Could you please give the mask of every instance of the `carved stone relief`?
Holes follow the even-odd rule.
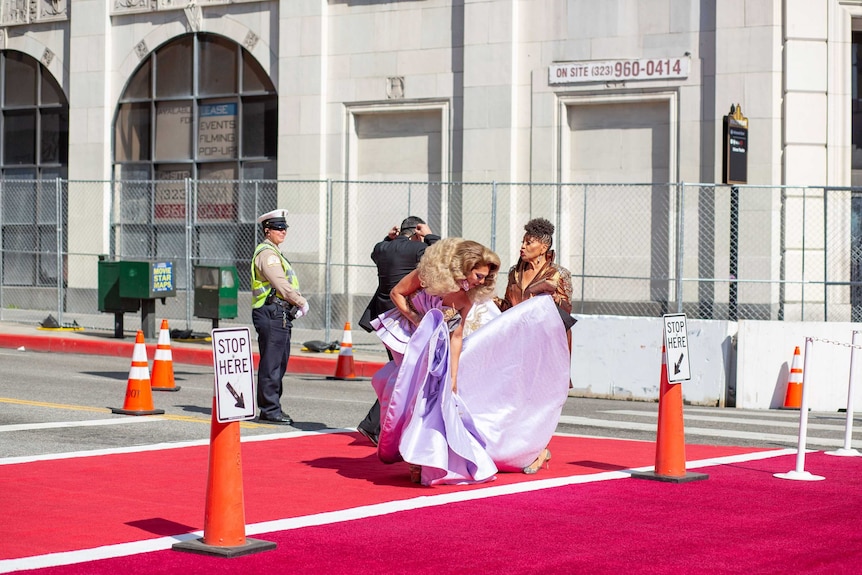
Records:
[[[168,10],[185,9],[195,5],[195,0],[158,0],[158,10]]]
[[[209,5],[220,5],[238,3],[259,2],[265,0],[113,0],[113,14],[126,13],[133,13],[151,11],[165,11],[186,9],[192,6],[197,6],[198,8]]]
[[[2,5],[0,8],[2,15],[2,20],[3,24],[13,25],[18,24],[25,24],[30,22],[30,0],[3,0]]]
[[[157,0],[114,0],[113,5],[113,9],[115,13],[127,12],[132,12],[155,11],[157,8]]]
[[[50,20],[65,19],[67,16],[67,0],[40,0],[40,8],[38,18],[40,20]]]
[[[202,14],[201,8],[192,0],[184,9],[187,21],[188,30],[194,32],[199,32],[201,28]]]
[[[20,25],[44,21],[64,20],[68,18],[68,0],[1,0],[0,5],[0,25]]]
[[[139,60],[143,60],[149,54],[149,50],[144,40],[140,41],[135,47],[135,51],[137,56],[138,56]]]
[[[0,26],[7,26],[24,25],[44,21],[68,20],[69,16],[69,10],[70,0],[0,0]],[[202,18],[201,7],[209,5],[220,5],[238,3],[260,2],[266,0],[111,0],[112,14],[181,10],[185,10],[189,26],[193,31],[199,31]]]
[[[388,99],[399,99],[404,98],[404,76],[399,76],[397,77],[389,77],[387,80],[387,95]]]
[[[259,39],[259,37],[251,31],[248,32],[244,40],[243,45],[249,52],[253,52],[256,45]]]
[[[69,8],[70,0],[0,0],[0,25],[21,25],[43,21],[65,20],[69,18]],[[201,6],[238,3],[259,2],[265,0],[111,0],[113,14],[177,10],[190,8],[196,5],[199,12]]]

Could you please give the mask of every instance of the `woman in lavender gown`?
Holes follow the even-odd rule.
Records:
[[[417,269],[399,282],[390,294],[396,308],[381,315],[372,322],[379,337],[392,352],[395,359],[375,374],[372,381],[381,403],[381,429],[378,448],[379,459],[387,463],[405,461],[411,464],[411,478],[426,485],[474,483],[492,480],[498,471],[522,471],[543,458],[544,449],[555,429],[567,395],[569,358],[565,329],[551,297],[535,297],[502,315],[491,301],[500,264],[498,256],[477,242],[449,237],[428,248]]]

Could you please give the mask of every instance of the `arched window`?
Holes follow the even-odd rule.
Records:
[[[119,102],[114,125],[114,179],[119,182],[114,221],[119,255],[166,258],[182,256],[186,242],[191,240],[193,256],[197,261],[246,261],[254,246],[256,215],[275,208],[276,187],[263,188],[248,181],[276,179],[277,96],[270,79],[253,57],[237,43],[210,33],[182,35],[161,46],[145,59],[130,79]],[[188,239],[185,224],[188,215],[195,236]],[[184,285],[187,278],[178,273],[178,285]],[[188,190],[186,181],[195,182]]]
[[[58,236],[63,244],[60,248],[65,252],[65,237],[56,233],[66,220],[66,186],[58,180],[67,176],[68,148],[68,103],[64,93],[49,71],[35,59],[21,52],[6,50],[0,53],[0,162],[2,209],[3,283],[7,285],[57,285],[60,272],[57,258]]]

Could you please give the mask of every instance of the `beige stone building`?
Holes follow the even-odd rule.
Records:
[[[120,215],[141,228],[126,227],[126,252],[144,254],[187,233],[171,227],[186,214],[184,181],[333,180],[550,184],[722,182],[723,118],[737,104],[748,121],[747,176],[748,184],[838,187],[862,184],[862,128],[857,55],[862,39],[862,1],[854,0],[77,0],[1,0],[0,11],[0,73],[2,108],[0,171],[6,180],[156,183],[124,187],[84,185],[58,210],[41,191],[47,184],[4,187],[2,216],[3,250],[21,246],[22,254],[4,258],[4,282],[50,284],[57,265],[37,255],[54,244],[58,216],[67,222],[68,286],[93,288],[96,260],[71,256],[113,252],[112,222]],[[244,260],[252,242],[224,242],[225,231],[252,230],[255,215],[278,204],[316,222],[307,229],[305,251],[316,251],[325,241],[327,186],[277,186],[246,195],[216,184],[198,197],[197,215],[213,224],[200,230],[214,250]],[[500,254],[516,253],[524,214],[559,210],[561,256],[578,251],[577,199],[537,197],[524,184],[499,204]],[[413,210],[427,215],[440,232],[487,234],[481,207],[461,200],[458,189],[432,185],[417,189]],[[404,206],[391,204],[384,188],[373,201],[352,201],[349,188],[339,202],[354,230],[369,221],[388,223],[403,216]],[[761,228],[765,265],[777,268],[783,255],[774,247],[779,231],[778,213]],[[776,211],[770,202],[740,206],[742,210]],[[364,256],[368,249],[336,241]],[[607,211],[626,209],[610,202]]]

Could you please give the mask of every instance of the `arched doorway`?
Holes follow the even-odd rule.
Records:
[[[255,245],[255,221],[258,214],[275,208],[276,188],[271,182],[276,176],[277,122],[277,96],[272,82],[257,61],[241,45],[213,33],[196,33],[177,37],[157,48],[140,65],[130,79],[120,99],[114,123],[114,179],[123,184],[116,186],[114,221],[115,250],[124,257],[174,258],[190,253],[197,263],[236,263],[242,279],[247,273],[247,260]],[[177,280],[179,287],[187,285],[185,275],[178,269]]]
[[[2,215],[3,285],[32,286],[57,286],[63,274],[64,262],[58,262],[57,253],[66,251],[66,236],[57,234],[66,221],[67,211],[66,186],[59,181],[67,175],[68,150],[69,108],[64,92],[48,70],[34,58],[21,52],[6,50],[0,52],[0,175],[2,179]]]

